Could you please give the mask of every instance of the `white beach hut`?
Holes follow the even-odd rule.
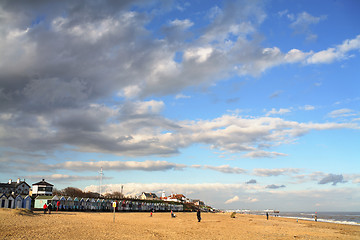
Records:
[[[0,208],[6,208],[7,204],[7,197],[5,193],[1,194],[0,195]]]
[[[69,196],[66,200],[66,201],[65,205],[67,210],[73,210],[74,208],[74,202],[72,198],[70,197]]]
[[[14,208],[15,206],[15,200],[12,195],[9,195],[8,198],[8,203],[7,208]]]

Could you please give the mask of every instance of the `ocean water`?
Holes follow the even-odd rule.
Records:
[[[316,213],[317,217],[317,221],[322,222],[336,223],[340,224],[359,225],[360,227],[360,212],[318,212]],[[294,219],[305,220],[314,221],[315,212],[281,212],[280,210],[279,217],[293,218]]]
[[[360,212],[316,212],[318,213],[312,212],[284,212],[280,211],[275,213],[273,210],[227,210],[227,212],[231,212],[235,211],[239,213],[245,214],[264,215],[268,212],[270,217],[275,217],[275,216],[295,219],[311,221],[315,221],[315,214],[316,214],[318,222],[325,222],[341,224],[356,225],[360,226]]]

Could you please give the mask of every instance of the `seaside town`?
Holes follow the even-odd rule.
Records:
[[[11,179],[6,183],[0,183],[0,207],[13,209],[18,208],[24,208],[30,210],[42,210],[46,209],[49,213],[53,210],[70,211],[128,211],[136,212],[155,211],[167,212],[193,211],[200,210],[206,212],[216,211],[209,206],[206,206],[204,202],[198,199],[190,199],[181,194],[173,194],[166,196],[164,190],[159,198],[155,193],[143,192],[137,196],[125,196],[119,192],[100,194],[96,192],[84,192],[80,189],[72,187],[68,187],[62,190],[57,190],[54,185],[42,179],[41,181],[34,183],[30,186],[25,180],[18,178],[15,182]]]

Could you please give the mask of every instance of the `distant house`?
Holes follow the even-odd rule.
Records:
[[[154,193],[150,193],[142,192],[142,193],[139,197],[140,199],[145,200],[157,200],[159,199],[157,195]]]
[[[53,185],[45,181],[45,179],[42,179],[42,181],[32,184],[32,195],[35,196],[43,195],[47,196],[51,196],[52,194],[53,189]]]
[[[171,194],[170,196],[166,197],[164,196],[165,194],[163,193],[163,197],[162,195],[161,200],[166,201],[178,202],[185,203],[183,202],[188,202],[191,201],[182,194]]]
[[[197,199],[195,199],[193,200],[192,201],[195,206],[205,206],[205,203],[202,201]]]
[[[25,181],[21,181],[19,177],[16,182],[13,182],[11,178],[8,182],[9,183],[0,183],[0,193],[10,194],[15,195],[28,195],[30,190],[30,186]]]

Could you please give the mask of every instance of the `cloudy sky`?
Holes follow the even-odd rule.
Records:
[[[101,166],[104,170],[102,192],[119,191],[122,184],[126,194],[134,195],[146,191],[185,194],[188,198],[201,199],[213,207],[225,209],[267,209],[310,211],[339,210],[360,211],[360,24],[360,3],[354,0],[336,1],[321,0],[247,1],[159,1],[138,0],[130,1],[17,1],[5,0],[0,2],[0,169],[1,183],[19,177],[31,184],[44,178],[60,189],[70,186],[92,191],[99,191],[99,173]]]

